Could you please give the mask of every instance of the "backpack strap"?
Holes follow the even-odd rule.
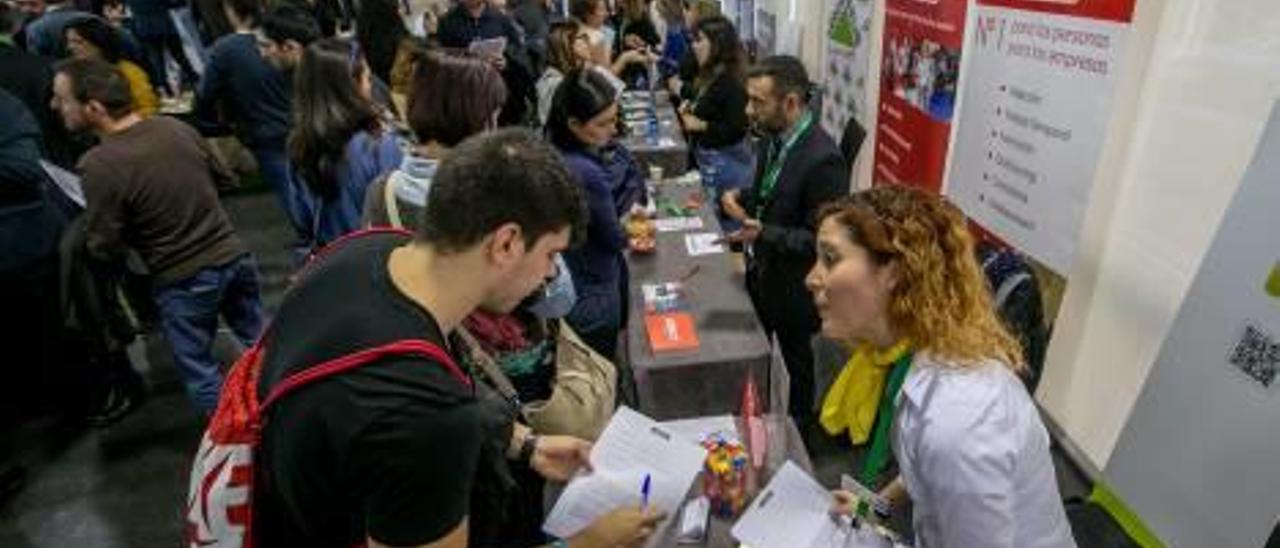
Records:
[[[491,354],[484,350],[481,344],[465,326],[459,326],[455,331],[465,344],[469,347],[469,351],[482,372],[494,383],[496,389],[503,397],[519,406],[520,402],[518,393],[509,379],[502,370],[496,359]]]
[[[313,268],[316,263],[350,242],[368,236],[391,234],[412,237],[413,233],[407,229],[392,227],[372,227],[348,233],[321,247],[310,252],[297,272],[291,277],[291,281],[300,279]]]
[[[1013,274],[1001,282],[994,295],[994,304],[997,309],[1003,308],[1011,295],[1024,283],[1032,280],[1031,273],[1024,271],[1020,271]]]
[[[408,339],[394,342],[360,351],[333,359],[288,376],[272,389],[260,406],[259,411],[264,412],[275,402],[298,389],[320,380],[352,370],[389,356],[417,355],[439,361],[457,379],[469,387],[473,386],[471,380],[458,366],[445,350],[435,344],[424,340]]]
[[[328,255],[346,243],[363,237],[384,234],[395,234],[405,236],[413,236],[412,232],[403,228],[393,227],[373,227],[359,230],[345,234],[325,245],[313,253],[310,259],[315,260],[320,259]]]
[[[1007,251],[993,251],[982,258],[981,265],[984,275],[991,290],[994,307],[999,310],[1003,308],[1012,294],[1025,283],[1033,280],[1033,276],[1026,264],[1017,254]]]
[[[397,176],[399,172],[398,170],[392,172],[386,179],[384,186],[384,200],[386,213],[391,226],[397,229],[404,229],[400,214],[396,192],[396,186],[399,180]]]

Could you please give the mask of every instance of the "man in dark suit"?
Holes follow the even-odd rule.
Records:
[[[747,286],[767,334],[776,335],[791,378],[790,411],[802,428],[814,424],[814,377],[811,339],[820,327],[811,297],[803,281],[815,261],[815,216],[820,206],[849,192],[849,171],[832,138],[824,131],[807,105],[811,87],[804,65],[792,56],[773,56],[752,67],[747,76],[748,115],[756,132],[762,135],[754,184],[749,190],[725,192],[721,200],[726,214],[743,222],[743,228],[727,237],[729,241],[745,245],[747,261]]]
[[[553,15],[550,0],[511,0],[509,4],[510,14],[522,31],[530,59],[533,74],[541,74],[545,68],[547,56],[547,40]]]
[[[438,34],[441,47],[455,49],[466,49],[475,41],[502,38],[506,38],[506,46],[502,57],[495,57],[490,60],[501,73],[508,90],[508,97],[499,117],[499,124],[505,126],[523,124],[530,110],[530,105],[535,96],[534,84],[536,77],[520,28],[511,17],[491,5],[488,0],[459,0],[439,22]]]

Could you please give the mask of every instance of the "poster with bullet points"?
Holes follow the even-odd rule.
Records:
[[[958,83],[967,4],[966,0],[886,0],[877,124],[875,131],[875,155],[873,178],[876,184],[898,184],[914,186],[936,193],[940,192],[947,155]]]
[[[1078,243],[1081,225],[1107,129],[1115,89],[1135,0],[1117,0],[1044,2],[1039,0],[976,0],[974,24],[965,52],[969,56],[956,131],[956,142],[944,192],[979,225],[1062,276],[1069,272]]]

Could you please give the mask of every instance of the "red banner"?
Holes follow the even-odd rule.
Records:
[[[1131,22],[1136,0],[978,0],[978,3],[986,6],[1003,7],[1020,10],[1063,15],[1124,23]]]
[[[951,124],[957,95],[961,52],[964,36],[966,0],[887,0],[880,83],[880,96],[873,180],[878,184],[902,184],[920,187],[936,193],[940,191],[945,166]]]

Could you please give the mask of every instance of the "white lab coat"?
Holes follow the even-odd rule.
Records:
[[[899,395],[893,435],[893,447],[905,486],[913,502],[916,545],[922,548],[1075,548],[1075,544],[1065,515],[1050,454],[1048,434],[1026,389],[1009,369],[994,361],[970,368],[949,367],[918,353]]]

